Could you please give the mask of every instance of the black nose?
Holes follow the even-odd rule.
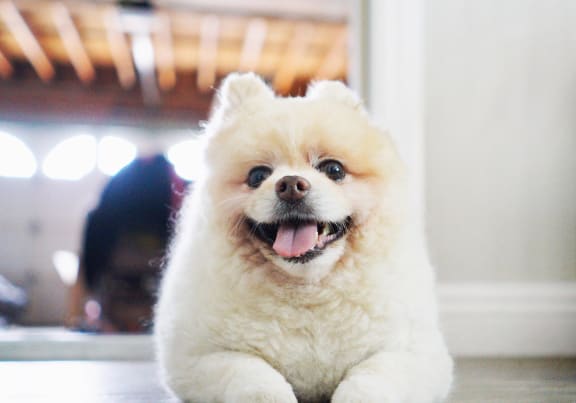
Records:
[[[287,201],[295,201],[300,200],[306,196],[311,187],[311,183],[304,178],[299,176],[285,176],[278,181],[275,186],[276,193],[280,199]]]

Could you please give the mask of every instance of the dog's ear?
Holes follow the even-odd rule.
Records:
[[[306,97],[312,99],[329,99],[340,102],[357,110],[364,111],[363,104],[360,98],[350,89],[343,83],[339,81],[319,81],[311,84],[308,88],[306,93]]]
[[[225,78],[220,88],[218,96],[220,107],[225,113],[233,110],[247,100],[257,98],[270,99],[274,98],[274,93],[264,82],[260,77],[252,73],[232,73]]]

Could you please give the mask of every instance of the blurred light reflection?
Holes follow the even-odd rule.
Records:
[[[137,154],[137,149],[135,145],[124,139],[113,136],[105,136],[100,141],[98,147],[98,169],[103,173],[110,176],[114,175],[120,170],[134,160]]]
[[[168,160],[174,165],[176,173],[185,180],[193,181],[198,179],[203,170],[203,146],[201,140],[195,139],[191,139],[180,142],[174,145],[168,149],[167,156]]]
[[[53,264],[57,271],[63,283],[68,286],[72,286],[76,283],[79,267],[79,260],[78,255],[72,252],[63,250],[59,250],[53,253],[52,260]]]
[[[0,176],[18,178],[29,178],[33,176],[37,169],[37,165],[36,160],[32,152],[24,142],[14,136],[4,132],[0,132]]]
[[[70,180],[79,180],[93,171],[96,164],[97,143],[94,137],[89,135],[78,135],[62,141],[53,148],[45,158],[42,169],[44,174],[51,179]]]

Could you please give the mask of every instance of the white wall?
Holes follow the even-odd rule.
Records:
[[[11,281],[26,288],[30,299],[24,320],[37,324],[54,324],[62,321],[64,315],[67,292],[52,263],[52,254],[57,250],[67,250],[78,252],[80,248],[80,241],[85,215],[95,203],[104,178],[95,173],[85,180],[78,182],[54,181],[40,177],[33,180],[24,180],[0,178],[0,193],[2,197],[0,201],[0,273]]]
[[[439,279],[440,317],[449,348],[454,354],[478,356],[574,356],[576,350],[576,170],[576,1],[570,0],[358,0],[355,19],[357,37],[363,38],[352,82],[369,101],[369,107],[379,120],[386,119],[416,178],[415,189],[427,218],[428,242]]]
[[[431,0],[427,3],[426,34],[426,85],[425,156],[426,194],[429,242],[433,260],[438,268],[440,280],[449,282],[486,281],[514,282],[576,280],[576,0]]]

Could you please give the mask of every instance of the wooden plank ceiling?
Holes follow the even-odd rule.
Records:
[[[209,2],[161,2],[151,5],[141,1],[123,6],[107,1],[0,0],[0,81],[37,80],[56,88],[60,82],[73,80],[85,87],[97,87],[106,71],[113,71],[118,90],[131,91],[137,86],[147,104],[162,103],[163,95],[170,92],[202,96],[211,92],[219,79],[232,71],[253,71],[263,76],[282,94],[299,93],[304,84],[314,79],[345,79],[347,75],[347,26],[345,16],[326,9],[326,13],[281,15],[274,15],[269,7],[261,11],[241,8],[242,2],[233,1],[233,7],[226,8],[226,2],[215,1],[212,10]],[[18,71],[33,69],[33,77]]]

